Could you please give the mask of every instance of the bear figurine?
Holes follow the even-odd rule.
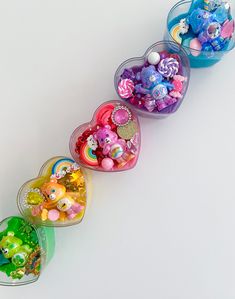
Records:
[[[126,143],[126,141],[122,139],[119,139],[117,134],[110,129],[112,128],[108,125],[103,126],[105,127],[99,128],[97,132],[93,134],[94,139],[98,141],[99,146],[103,149],[103,155],[107,156],[112,159],[116,161],[119,165],[123,167],[128,161],[133,158],[133,156],[126,152],[127,148]]]
[[[141,72],[137,74],[137,80],[141,80],[141,84],[136,85],[135,88],[136,92],[146,95],[143,99],[145,100],[145,106],[149,111],[153,111],[157,106],[158,112],[173,104],[177,102],[177,99],[169,96],[168,88],[171,92],[174,86],[170,83],[164,80],[163,77],[160,73],[156,71],[155,67],[151,65],[143,68]]]
[[[15,237],[13,232],[8,232],[7,236],[3,237],[0,243],[0,250],[1,250],[4,257],[8,259],[11,259],[11,262],[17,267],[23,267],[27,263],[29,256],[32,251],[32,249],[28,246],[30,245],[23,245],[23,241],[19,238]]]

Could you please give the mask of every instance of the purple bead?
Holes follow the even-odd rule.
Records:
[[[169,53],[166,51],[162,51],[160,54],[161,59],[165,59],[165,58],[169,57]]]
[[[161,100],[160,100],[156,102],[157,110],[160,111],[164,109],[168,106],[163,99]]]
[[[135,75],[133,71],[131,70],[133,69],[124,69],[124,70],[121,76],[122,79],[131,79],[131,80],[135,79]]]
[[[149,112],[151,112],[155,109],[156,105],[156,104],[155,100],[154,100],[150,98],[151,99],[147,98],[146,99],[144,105]]]
[[[168,107],[169,106],[175,104],[177,101],[177,99],[170,96],[167,96],[164,100]]]

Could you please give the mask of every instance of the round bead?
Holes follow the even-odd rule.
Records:
[[[190,44],[190,46],[191,50],[190,50],[192,55],[196,57],[200,55],[201,52],[200,52],[202,48],[202,46],[199,40],[197,39],[199,38],[193,38],[195,39],[191,39]]]
[[[157,65],[159,63],[161,58],[159,53],[157,52],[151,52],[148,56],[148,58],[147,59],[149,64],[153,65]]]
[[[49,211],[48,214],[48,219],[51,221],[57,221],[59,218],[60,214],[58,210],[54,209],[53,209]]]
[[[102,168],[107,171],[112,169],[114,164],[113,160],[110,158],[104,158],[101,163]]]
[[[110,151],[110,156],[112,159],[116,159],[120,158],[123,154],[124,152],[123,147],[119,144],[118,143],[113,145],[112,144]]]
[[[167,87],[162,84],[158,84],[152,91],[152,95],[155,100],[159,100],[165,98],[168,93]]]

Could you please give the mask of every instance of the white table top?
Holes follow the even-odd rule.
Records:
[[[164,299],[208,299],[235,298],[235,219],[234,180],[235,166],[234,75],[235,65],[234,52],[226,56],[223,62],[209,69],[192,70],[190,86],[184,102],[178,112],[167,119],[159,121],[141,118],[142,136],[142,151],[136,168],[129,172],[112,174],[93,173],[94,194],[90,207],[82,224],[70,228],[57,230],[57,246],[56,255],[36,284],[18,288],[0,288],[0,298],[60,298],[107,299],[155,298]],[[1,1],[0,10],[0,93],[1,103],[0,114],[2,126],[0,133],[1,146],[0,199],[0,219],[18,213],[15,201],[18,190],[24,182],[36,176],[41,166],[47,159],[56,155],[69,155],[68,143],[70,135],[76,126],[89,120],[95,108],[104,101],[116,98],[113,82],[113,76],[118,65],[127,58],[142,55],[149,46],[163,37],[167,13],[175,0],[161,1],[108,0],[94,1],[56,0],[42,1]]]

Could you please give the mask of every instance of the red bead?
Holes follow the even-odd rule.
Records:
[[[139,99],[136,106],[139,108],[142,108],[144,105],[144,101],[140,99],[140,101]]]
[[[175,59],[179,62],[180,62],[180,58],[178,54],[171,54],[170,57]]]

